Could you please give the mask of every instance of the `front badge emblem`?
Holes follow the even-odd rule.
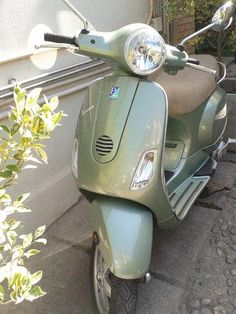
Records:
[[[119,97],[120,93],[120,87],[112,87],[111,92],[110,90],[109,98],[112,99],[117,99]]]

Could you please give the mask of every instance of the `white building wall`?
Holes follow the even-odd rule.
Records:
[[[42,0],[0,0],[0,41],[1,45],[0,52],[0,115],[1,123],[6,122],[7,112],[12,101],[12,87],[8,82],[13,78],[25,87],[37,85],[42,85],[44,93],[49,97],[56,95],[60,95],[60,107],[68,116],[63,119],[62,126],[57,129],[47,144],[47,149],[49,160],[49,166],[41,166],[36,170],[29,170],[20,176],[15,193],[31,191],[30,206],[34,212],[23,216],[23,223],[28,231],[41,224],[50,224],[61,215],[78,200],[79,194],[75,187],[70,170],[72,141],[77,118],[83,99],[86,87],[91,80],[106,73],[107,69],[103,65],[92,63],[77,66],[78,74],[73,76],[71,72],[76,64],[87,62],[87,58],[75,56],[65,51],[52,50],[46,51],[35,51],[34,44],[40,42],[44,31],[51,31],[56,33],[72,35],[81,27],[81,23],[67,8],[61,0],[52,0],[48,1]],[[88,18],[96,29],[103,31],[113,30],[129,23],[140,22],[145,22],[148,16],[149,0],[121,0],[117,1],[103,0],[72,0],[73,4],[77,6],[82,14]],[[73,68],[61,72],[64,76],[60,78],[60,73],[53,73],[68,66]]]

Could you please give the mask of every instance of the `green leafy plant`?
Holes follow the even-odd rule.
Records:
[[[169,21],[170,22],[177,18],[194,15],[195,1],[193,0],[166,0],[165,2],[164,0],[165,12],[165,13]]]
[[[207,0],[209,1],[201,0],[196,1],[192,0],[176,0],[172,1],[168,0],[165,3],[165,12],[170,22],[177,18],[180,18],[186,16],[195,16],[196,31],[202,28],[210,23],[214,13],[220,6],[226,2],[225,0]],[[223,55],[236,56],[236,25],[235,20],[232,25],[226,30],[219,32],[209,31],[203,34],[192,41],[191,45],[196,47],[196,53],[209,53],[217,55],[217,56],[220,61]]]
[[[31,210],[24,204],[30,194],[21,194],[13,200],[8,191],[15,184],[20,173],[25,169],[36,168],[39,163],[47,163],[47,157],[44,147],[43,142],[50,137],[50,134],[59,123],[63,115],[62,111],[56,113],[55,111],[58,105],[58,98],[54,97],[49,102],[44,96],[44,104],[38,105],[41,89],[35,89],[28,93],[16,85],[14,92],[15,107],[11,108],[8,125],[0,125],[0,233],[0,304],[5,304],[10,302],[19,303],[25,300],[31,301],[46,294],[37,284],[40,280],[42,276],[42,270],[31,274],[25,265],[25,261],[29,258],[41,252],[32,246],[37,243],[46,244],[46,240],[42,236],[45,230],[45,226],[38,227],[34,234],[22,234],[21,231],[23,227],[20,221],[15,219],[16,214],[27,213]]]

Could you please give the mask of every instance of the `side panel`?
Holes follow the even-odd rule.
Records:
[[[153,221],[151,212],[147,209],[135,203],[124,200],[100,196],[92,203],[91,218],[93,229],[97,231],[99,238],[99,244],[101,252],[109,269],[118,277],[126,279],[134,279],[139,278],[145,275],[149,268],[151,256],[153,227]]]
[[[184,115],[173,117],[169,117],[168,121],[167,140],[183,141],[184,145],[184,152],[182,158],[186,158],[194,154],[198,151],[214,144],[219,138],[222,134],[225,128],[226,124],[226,119],[225,94],[223,90],[218,87],[209,99],[196,109],[192,112]]]
[[[126,98],[116,104],[118,106],[128,106],[130,109],[119,142],[119,146],[115,156],[111,161],[105,163],[99,162],[93,158],[93,135],[95,126],[96,114],[98,101],[95,93],[90,91],[87,101],[83,110],[87,113],[80,115],[78,127],[79,151],[78,166],[78,187],[96,193],[125,199],[132,200],[149,208],[154,212],[159,222],[168,219],[173,213],[170,206],[165,188],[163,169],[163,151],[165,140],[167,116],[167,100],[166,95],[162,88],[157,84],[145,81],[139,81],[137,88],[134,92],[132,101]],[[143,189],[134,191],[130,190],[131,181],[144,151],[157,149],[157,157],[154,172],[155,174],[151,183]],[[123,123],[119,116],[110,116],[110,120],[114,121],[106,131],[112,133],[114,128]],[[104,90],[106,86],[98,81],[97,91],[98,95],[102,93],[109,96],[110,89]],[[106,121],[106,113],[104,110],[104,121]],[[99,88],[104,89],[99,92]]]

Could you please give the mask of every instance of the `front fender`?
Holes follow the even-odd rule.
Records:
[[[97,233],[99,238],[99,247],[106,263],[112,273],[121,278],[126,279],[134,279],[139,278],[145,275],[149,268],[151,256],[153,228],[153,222],[152,213],[143,206],[126,200],[103,196],[98,196],[92,205],[91,216],[92,226]]]

